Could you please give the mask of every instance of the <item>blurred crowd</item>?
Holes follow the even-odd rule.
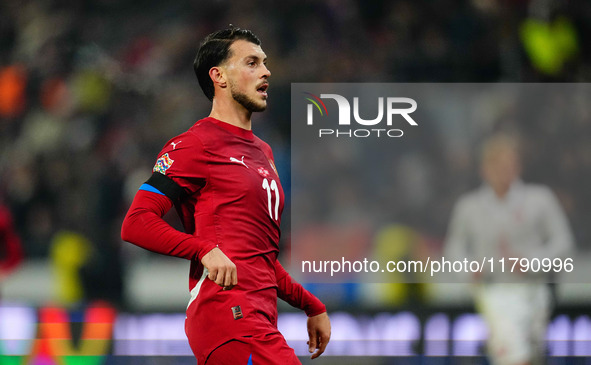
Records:
[[[126,251],[119,235],[121,221],[139,185],[149,177],[156,155],[166,141],[209,113],[210,104],[202,94],[191,68],[200,39],[214,30],[233,25],[253,30],[262,40],[272,74],[268,112],[255,115],[254,131],[272,146],[287,194],[290,189],[290,82],[477,82],[588,81],[591,77],[591,52],[583,41],[591,36],[591,3],[585,1],[515,0],[414,1],[410,0],[276,1],[125,1],[101,0],[74,2],[55,0],[4,0],[0,5],[0,201],[9,207],[22,240],[25,259],[42,258],[63,261],[63,252],[78,252],[79,261],[66,263],[80,271],[85,291],[73,299],[99,297],[121,303],[123,268],[139,251]],[[547,172],[534,155],[531,176],[569,192],[580,171],[579,163],[589,166],[590,151],[581,134],[569,143],[554,165],[565,169],[565,173]],[[435,235],[445,233],[437,220],[423,229]],[[442,155],[426,151],[427,165],[437,166]],[[416,159],[404,162],[417,180]],[[345,191],[333,193],[336,205]],[[569,135],[579,131],[565,128]]]

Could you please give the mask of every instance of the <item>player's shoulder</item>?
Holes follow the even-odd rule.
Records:
[[[186,131],[171,138],[165,143],[162,149],[161,153],[179,150],[185,150],[193,148],[197,148],[201,149],[203,144],[202,142],[203,128],[199,126],[203,124],[202,122],[206,120],[204,119],[198,121]]]
[[[255,135],[254,138],[255,143],[257,144],[270,159],[274,159],[272,149],[268,143],[267,143],[259,137]]]
[[[211,117],[207,117],[196,122],[188,131],[195,139],[200,141],[203,145],[208,146],[205,148],[217,148],[221,145],[227,145],[229,133],[226,127],[222,127],[227,124]]]
[[[545,185],[539,184],[529,183],[523,185],[524,192],[529,199],[539,201],[544,201],[555,200],[555,195],[551,188]]]
[[[551,189],[548,186],[540,184],[532,183],[525,183],[524,182],[523,187],[526,192],[530,194],[539,194],[544,195],[553,194]]]
[[[192,125],[185,134],[189,137],[196,142],[203,143],[203,141],[213,138],[215,134],[219,133],[219,128],[213,123],[209,117],[199,120]]]
[[[184,154],[188,152],[192,153],[197,149],[202,149],[202,145],[198,137],[189,131],[187,131],[170,139],[165,143],[160,152],[159,156],[166,154]]]
[[[459,197],[458,202],[457,200],[458,205],[470,205],[475,204],[483,198],[487,193],[486,188],[482,187],[479,188],[475,189],[474,189],[463,194]]]
[[[201,121],[199,121],[186,131],[168,140],[163,147],[160,152],[153,168],[153,172],[158,172],[164,175],[171,176],[186,176],[192,171],[204,171],[202,163],[207,160],[207,154],[197,127]]]
[[[201,119],[196,122],[191,126],[187,132],[193,134],[197,136],[201,134],[206,134],[216,130],[216,128],[214,123],[212,123],[211,118],[207,117],[202,119]]]
[[[194,144],[199,141],[198,140],[197,136],[189,130],[182,133],[171,138],[166,142],[164,146],[165,148],[169,146],[175,149],[180,146],[181,143],[186,145],[190,144]]]
[[[481,187],[476,189],[469,191],[459,196],[455,204],[455,211],[467,213],[473,210],[478,210],[480,205],[482,204],[483,199],[487,193],[484,187]]]

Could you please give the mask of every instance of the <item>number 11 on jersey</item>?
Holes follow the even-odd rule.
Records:
[[[271,179],[270,181],[265,177],[262,183],[262,189],[266,189],[267,193],[268,203],[268,209],[271,219],[278,220],[278,215],[280,200],[280,195],[277,183],[275,180]],[[275,194],[275,199],[274,210],[273,212],[272,197],[272,192],[276,193]]]

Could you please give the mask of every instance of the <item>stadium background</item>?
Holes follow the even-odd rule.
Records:
[[[587,82],[591,76],[591,53],[584,40],[591,35],[591,3],[584,1],[519,0],[423,1],[214,1],[210,2],[110,1],[6,1],[0,3],[0,200],[11,209],[24,247],[24,262],[1,283],[0,334],[0,363],[69,363],[148,363],[192,363],[182,329],[187,299],[187,263],[145,252],[119,240],[120,223],[138,186],[149,177],[155,158],[163,143],[208,113],[210,105],[199,89],[191,64],[200,38],[229,24],[251,29],[261,38],[272,71],[269,110],[255,117],[254,131],[272,146],[286,192],[290,181],[290,82]],[[314,363],[358,363],[361,358],[343,355],[374,355],[363,363],[423,362],[427,354],[432,363],[484,363],[482,342],[487,335],[473,308],[465,285],[431,287],[406,284],[380,288],[369,300],[356,285],[312,285],[308,287],[327,302],[333,321],[333,339],[326,357]],[[526,144],[525,179],[551,186],[558,195],[569,217],[581,256],[590,250],[588,182],[591,160],[587,139],[590,129],[588,118],[578,124],[559,127],[550,123],[499,120],[482,126],[456,152],[423,154],[420,160],[400,160],[410,187],[428,177],[418,166],[451,166],[453,179],[437,179],[438,170],[431,170],[432,191],[455,187],[434,207],[427,208],[425,202],[409,200],[392,215],[400,240],[441,245],[454,198],[478,184],[477,163],[473,156],[482,137],[493,130],[509,129],[527,132],[533,142]],[[549,352],[554,355],[591,355],[590,290],[587,285],[556,286],[558,303],[549,332]],[[282,304],[282,330],[303,355],[305,332],[303,319]],[[557,152],[551,160],[537,158],[536,150],[545,146]],[[59,351],[50,345],[53,337],[73,338]],[[284,227],[284,248],[289,246],[289,216]],[[585,359],[554,357],[561,364]],[[444,141],[449,135],[435,135],[433,141]]]

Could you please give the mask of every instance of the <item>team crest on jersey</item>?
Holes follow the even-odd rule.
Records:
[[[265,177],[265,178],[269,176],[270,174],[268,170],[262,167],[259,167],[257,170],[257,171],[261,176]]]
[[[157,160],[155,165],[153,169],[153,172],[158,172],[164,175],[165,175],[167,169],[169,169],[172,165],[174,161],[169,157],[168,153],[166,153],[163,155]]]

